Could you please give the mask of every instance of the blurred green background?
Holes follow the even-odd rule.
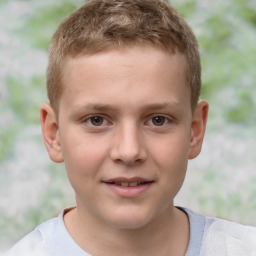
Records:
[[[193,29],[199,41],[201,51],[203,75],[203,83],[202,98],[206,98],[210,104],[210,113],[205,142],[201,155],[195,160],[190,161],[187,177],[183,188],[177,197],[176,204],[189,207],[196,211],[252,225],[256,225],[256,98],[256,0],[172,0],[172,4],[186,19]],[[45,79],[45,71],[47,63],[47,50],[50,38],[60,22],[69,14],[85,2],[80,0],[32,0],[22,1],[0,0],[0,194],[0,250],[6,248],[24,234],[43,221],[57,215],[63,207],[74,204],[73,192],[68,183],[63,165],[51,163],[42,142],[39,120],[39,107],[46,100]]]

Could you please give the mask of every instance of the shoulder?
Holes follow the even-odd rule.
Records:
[[[242,256],[240,255],[252,256],[256,255],[256,227],[247,226],[232,222],[216,218],[206,217],[206,221],[203,241],[201,255],[214,256],[212,255]]]
[[[35,229],[20,240],[4,255],[7,256],[18,256],[16,255],[23,256],[27,256],[31,255],[38,256],[50,256],[49,252],[45,246],[41,233],[37,230]]]
[[[50,248],[46,245],[45,241],[46,237],[51,231],[54,227],[56,220],[56,218],[54,218],[41,224],[31,232],[26,235],[17,242],[5,255],[6,256],[31,256],[29,255],[38,256],[49,256],[51,255]]]
[[[192,255],[209,256],[252,256],[256,256],[256,227],[247,226],[232,222],[217,218],[212,217],[208,217],[204,215],[196,213],[186,208],[181,208],[188,214],[190,223],[190,240],[188,250],[186,256]]]

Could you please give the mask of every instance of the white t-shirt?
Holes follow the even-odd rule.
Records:
[[[190,239],[188,248],[185,256],[256,256],[256,228],[254,227],[246,226],[212,217],[208,217],[194,212],[185,208],[178,208],[187,213],[189,217],[190,227]],[[66,210],[61,211],[59,216],[43,223],[36,228],[30,233],[17,242],[5,256],[79,256],[91,256],[79,247],[69,234],[64,224],[63,217]]]

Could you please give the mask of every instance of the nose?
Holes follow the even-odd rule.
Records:
[[[134,124],[124,124],[118,128],[115,135],[116,135],[112,144],[111,152],[110,155],[112,160],[116,162],[123,163],[127,165],[131,165],[141,163],[145,161],[147,157],[147,154],[142,135],[139,128]]]

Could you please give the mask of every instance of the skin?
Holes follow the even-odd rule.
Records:
[[[70,234],[80,247],[93,255],[134,255],[185,255],[189,239],[189,224],[187,215],[173,206],[173,199],[181,188],[186,172],[188,159],[195,158],[200,152],[206,125],[208,106],[207,101],[201,101],[193,113],[191,109],[190,89],[187,83],[184,57],[180,53],[170,54],[157,48],[136,46],[70,59],[66,63],[63,71],[65,88],[59,102],[59,112],[57,116],[49,104],[43,104],[41,108],[41,122],[44,141],[50,157],[55,162],[65,162],[68,176],[76,195],[77,207],[64,215],[64,222]],[[123,197],[114,192],[103,182],[117,177],[139,177],[153,181],[144,192],[134,197]]]

